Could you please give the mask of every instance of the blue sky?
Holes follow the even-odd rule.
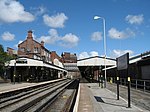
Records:
[[[40,42],[42,39],[45,43],[45,47],[51,51],[56,51],[59,55],[63,52],[67,52],[76,53],[79,59],[91,56],[97,55],[102,56],[104,55],[103,34],[103,23],[102,19],[95,20],[92,18],[96,15],[103,17],[106,21],[106,33],[107,53],[107,57],[115,58],[129,51],[130,57],[150,50],[150,11],[149,13],[150,0],[33,0],[16,0],[0,0],[0,40],[5,49],[9,47],[17,49],[16,45],[20,42],[26,39],[28,29],[29,30],[33,30],[34,34],[34,39]]]

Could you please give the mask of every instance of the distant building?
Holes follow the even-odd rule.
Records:
[[[60,55],[59,57],[58,54],[55,52],[57,51],[51,51],[51,60],[53,64],[54,62],[54,60],[57,59],[60,61],[61,59]]]
[[[61,58],[62,63],[77,63],[77,58],[76,54],[72,54],[67,52],[63,52],[65,53],[62,53],[62,60]]]
[[[65,53],[62,53],[61,61],[64,65],[64,68],[68,71],[67,76],[69,78],[79,78],[80,76],[80,72],[77,66],[77,58],[76,54],[72,54],[67,52],[63,52]]]
[[[50,56],[50,51],[44,47],[44,43],[42,40],[41,43],[38,42],[33,39],[32,32],[30,29],[28,32],[27,39],[23,41],[23,42],[18,45],[18,56],[21,57],[25,57],[29,58],[38,59],[48,62],[50,62],[51,54]]]
[[[16,56],[17,55],[17,51],[12,48],[8,47],[7,48],[7,54],[11,56]]]
[[[79,69],[77,65],[77,63],[64,63],[64,67],[68,72],[67,77],[70,78],[80,78],[80,73]]]

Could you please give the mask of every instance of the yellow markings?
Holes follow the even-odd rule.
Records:
[[[128,79],[129,82],[131,80],[129,76]]]
[[[119,80],[119,77],[117,77],[117,80]]]
[[[68,97],[64,95],[63,97],[64,99]]]

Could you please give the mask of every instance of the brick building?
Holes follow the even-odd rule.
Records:
[[[8,47],[7,48],[7,54],[11,56],[16,56],[17,55],[17,51],[12,48]]]
[[[77,63],[77,58],[76,54],[72,54],[67,52],[63,52],[65,53],[62,53],[62,60],[61,58],[62,63]]]
[[[59,59],[57,60],[61,61],[61,57],[57,55],[59,54],[56,53],[56,51],[51,51],[51,61],[54,62],[54,59]]]
[[[51,58],[50,51],[44,47],[44,43],[42,40],[41,43],[38,42],[33,39],[32,32],[30,29],[28,32],[27,39],[23,41],[23,42],[18,45],[18,56],[21,57],[25,57],[30,58],[43,60],[44,61],[48,62],[52,61],[49,59]]]

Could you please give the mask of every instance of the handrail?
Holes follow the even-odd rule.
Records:
[[[131,79],[131,87],[139,90],[143,90],[145,92],[146,91],[150,92],[150,80],[136,79]],[[127,86],[128,82],[126,78],[120,78],[119,82],[122,86],[123,85]],[[109,81],[115,83],[116,83],[116,78],[108,77],[107,76],[107,81]]]

